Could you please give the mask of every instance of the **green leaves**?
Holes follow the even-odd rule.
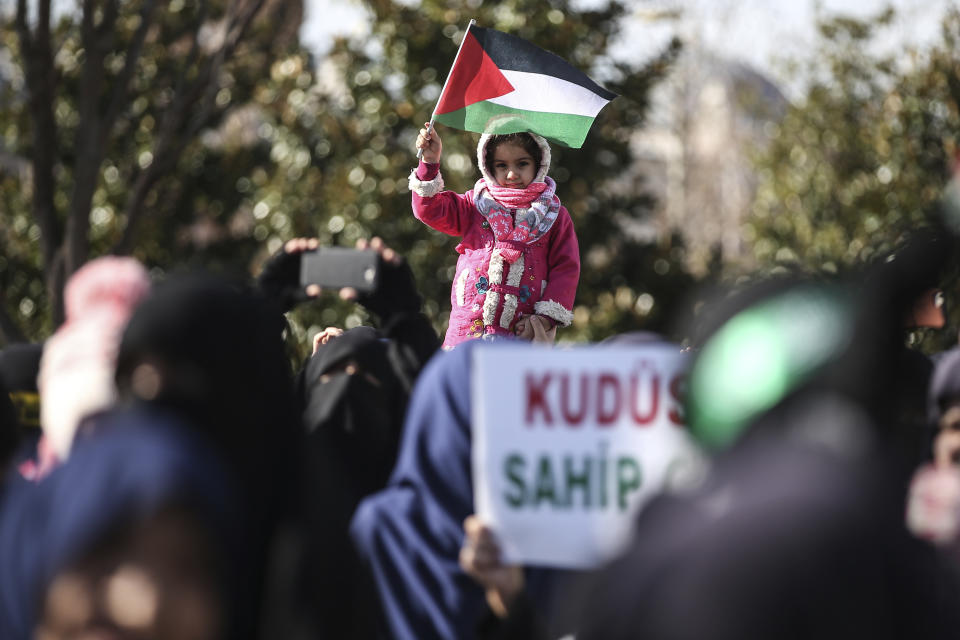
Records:
[[[955,148],[960,92],[957,70],[960,59],[949,41],[960,27],[960,18],[954,11],[944,18],[945,39],[928,50],[876,54],[875,40],[895,26],[894,13],[887,11],[870,21],[836,18],[821,22],[817,53],[804,72],[809,87],[804,98],[788,110],[769,146],[757,159],[758,188],[747,227],[757,262],[766,267],[783,262],[796,262],[809,269],[832,271],[858,265],[892,249],[905,232],[926,224],[929,208],[939,197],[949,173]]]
[[[83,238],[91,257],[113,250],[130,251],[158,274],[188,265],[253,274],[265,258],[293,236],[316,236],[325,244],[351,245],[358,239],[378,235],[408,259],[425,297],[425,310],[440,331],[446,322],[456,239],[433,232],[412,217],[406,181],[416,162],[414,144],[417,130],[428,120],[469,18],[528,39],[572,61],[622,96],[602,111],[582,150],[555,149],[553,169],[559,196],[574,218],[584,261],[574,327],[563,331],[562,340],[596,340],[627,330],[663,328],[670,309],[693,280],[683,271],[683,249],[675,239],[653,244],[623,231],[646,222],[652,204],[641,181],[617,185],[621,172],[633,162],[628,138],[644,123],[650,88],[666,73],[680,46],[675,41],[659,57],[639,65],[613,61],[606,54],[627,10],[618,1],[593,11],[577,10],[569,0],[514,0],[492,3],[427,0],[417,3],[368,0],[370,37],[337,39],[326,56],[317,60],[296,41],[299,2],[267,3],[219,66],[211,67],[219,22],[254,0],[161,3],[132,73],[127,94],[105,143],[91,192],[89,228]],[[0,291],[3,307],[34,340],[48,334],[58,294],[54,258],[38,251],[42,216],[31,199],[30,162],[36,151],[36,120],[26,100],[26,59],[18,49],[15,22],[1,17],[0,42],[11,55],[0,62],[6,82],[0,83],[0,155],[8,153],[29,168],[22,172],[0,169]],[[77,142],[88,121],[81,108],[84,90],[81,15],[66,13],[50,38],[56,50],[54,189],[55,225],[61,231],[75,197]],[[350,326],[370,320],[356,307],[325,293],[319,304],[305,306],[291,315],[292,330],[305,346],[308,333],[329,325]],[[104,55],[104,97],[117,85],[139,25],[144,1],[119,3],[111,50]],[[444,175],[448,188],[466,191],[476,182],[476,134],[445,130]],[[110,103],[105,97],[96,103],[104,114]]]

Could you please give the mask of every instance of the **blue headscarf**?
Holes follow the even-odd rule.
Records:
[[[351,523],[351,534],[360,555],[369,568],[379,596],[384,636],[400,638],[472,638],[487,609],[482,588],[459,567],[458,556],[464,537],[463,520],[474,512],[471,458],[471,353],[477,348],[499,348],[502,344],[518,345],[518,341],[509,339],[497,341],[469,341],[434,357],[420,375],[412,395],[400,447],[399,458],[387,488],[362,501]],[[576,572],[539,568],[526,568],[526,592],[535,608],[547,611],[554,601],[554,591]]]
[[[228,483],[215,454],[171,416],[142,411],[104,415],[91,438],[77,440],[68,461],[40,483],[9,482],[0,498],[0,608],[0,637],[11,640],[30,638],[37,623],[43,595],[53,578],[80,558],[118,526],[140,522],[170,506],[184,508],[197,517],[229,556],[237,552],[229,533],[236,515]]]

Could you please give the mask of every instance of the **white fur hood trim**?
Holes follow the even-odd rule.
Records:
[[[546,176],[549,170],[552,158],[550,145],[545,138],[531,132],[526,132],[536,141],[541,150],[541,156],[539,170],[533,181],[534,182],[544,182]],[[487,145],[494,134],[483,134],[480,138],[477,149],[477,157],[480,171],[484,178],[491,184],[496,184],[496,180],[489,173],[486,167],[485,158]]]

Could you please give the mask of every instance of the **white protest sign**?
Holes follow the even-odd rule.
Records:
[[[492,346],[474,350],[472,378],[472,457],[476,514],[497,534],[504,562],[575,568],[591,568],[614,556],[628,541],[636,512],[641,504],[677,476],[689,473],[700,466],[700,457],[684,427],[681,401],[688,358],[676,345],[654,343],[642,345],[599,345],[556,350],[523,344]]]

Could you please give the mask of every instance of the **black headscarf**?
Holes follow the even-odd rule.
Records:
[[[7,464],[16,451],[20,441],[20,427],[16,415],[15,409],[5,388],[0,382],[0,477],[2,477]]]
[[[148,400],[157,407],[173,410],[204,434],[220,452],[241,487],[246,521],[244,527],[250,562],[243,580],[248,587],[248,630],[251,635],[257,631],[256,617],[269,546],[279,524],[289,516],[296,500],[299,436],[296,404],[290,372],[281,337],[282,321],[259,296],[236,284],[206,275],[197,274],[174,277],[161,285],[137,308],[124,334],[117,361],[117,383],[122,397],[137,399],[133,376],[141,364],[153,365],[163,378],[157,396]]]
[[[332,428],[364,439],[366,453],[390,446],[396,438],[396,425],[402,418],[402,399],[400,385],[388,359],[388,347],[385,341],[381,340],[377,331],[369,327],[358,327],[348,331],[319,348],[306,365],[304,378],[306,403],[304,417],[307,432]]]
[[[37,379],[43,344],[17,344],[9,345],[0,351],[0,469],[11,458],[27,433],[29,428],[39,428],[39,397],[37,385]]]
[[[902,416],[917,398],[903,389],[903,313],[956,246],[950,238],[918,237],[887,261],[838,286],[812,283],[785,283],[756,290],[722,316],[692,365],[688,403],[691,433],[703,438],[728,410],[739,427],[727,441],[705,439],[716,449],[704,482],[682,493],[657,496],[640,512],[629,550],[599,573],[594,583],[570,597],[571,606],[586,602],[577,638],[745,638],[950,637],[956,628],[955,607],[937,607],[937,580],[941,567],[929,548],[906,534],[903,519],[904,492],[915,454],[903,445],[915,434]],[[724,395],[721,391],[735,387],[739,393]]]
[[[42,343],[17,343],[9,345],[0,351],[0,382],[10,391],[28,391],[37,392],[37,379],[43,347]]]
[[[382,338],[379,332],[369,327],[356,327],[321,346],[307,363],[300,377],[306,434],[304,480],[308,497],[303,508],[309,537],[306,550],[305,603],[320,637],[371,637],[374,630],[370,607],[375,600],[346,532],[351,517],[362,499],[385,485],[395,460],[408,394],[403,370],[392,361],[398,345]]]

